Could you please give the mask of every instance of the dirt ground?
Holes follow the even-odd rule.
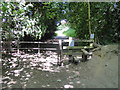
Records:
[[[102,46],[101,50],[100,50],[93,52],[93,54],[92,59],[89,60],[85,62],[78,62],[80,63],[76,65],[72,63],[68,64],[66,62],[68,62],[67,59],[66,59],[65,63],[61,66],[56,66],[57,59],[57,55],[55,53],[47,52],[46,56],[40,55],[39,57],[34,55],[34,56],[28,54],[14,55],[15,56],[10,59],[6,58],[4,58],[3,67],[3,74],[2,72],[3,77],[2,82],[3,88],[118,88],[118,56],[119,54],[118,49],[118,45],[114,44],[112,45],[108,45]],[[18,58],[19,60],[19,61],[17,60]],[[5,65],[8,64],[10,65]],[[19,63],[19,67],[18,65]]]

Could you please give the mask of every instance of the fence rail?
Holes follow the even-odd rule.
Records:
[[[48,42],[38,42],[24,41],[2,41],[0,42],[2,46],[2,51],[1,52],[8,49],[9,50],[17,50],[18,55],[20,52],[20,50],[30,50],[30,49],[34,50],[38,50],[38,53],[39,55],[41,50],[50,51],[56,51],[58,56],[58,62],[57,62],[59,66],[61,62],[61,54],[60,45],[60,41],[59,40],[57,41],[53,42],[55,41],[50,42],[52,41]],[[29,44],[27,45],[32,44],[37,44],[37,46],[35,48],[31,47],[26,47],[22,48],[21,45],[22,44]],[[16,46],[17,47],[12,47],[11,44],[15,44]],[[6,48],[5,45],[5,44],[8,44]],[[46,44],[46,48],[45,46]]]
[[[26,41],[1,41],[2,46],[2,50],[6,49],[10,49],[13,50],[17,49],[17,53],[19,54],[19,50],[28,49],[38,50],[38,53],[40,53],[40,50],[49,50],[47,51],[51,50],[49,51],[53,50],[51,51],[58,50],[59,50],[59,41],[57,42],[40,42]],[[20,44],[38,44],[35,48],[27,47],[21,48]],[[5,47],[5,44],[8,44],[8,46],[12,44],[15,44],[16,45],[16,49],[15,47]],[[52,46],[50,47],[41,47],[42,44]]]
[[[58,57],[58,63],[61,63],[61,59],[63,55],[63,54],[70,55],[74,55],[72,54],[79,55],[81,50],[83,55],[84,54],[88,51],[82,50],[88,48],[88,49],[93,48],[93,46],[94,40],[80,40],[76,39],[78,40],[73,39],[75,43],[76,42],[89,43],[89,45],[85,46],[87,45],[83,46],[85,45],[81,46],[73,46],[65,45],[63,44],[67,42],[71,43],[71,40],[69,39],[62,40],[60,39],[61,40],[57,40],[53,41],[55,40],[51,40],[48,42],[38,42],[34,41],[36,42],[30,41],[2,41],[1,40],[2,50],[9,49],[14,50],[16,49],[17,51],[18,55],[20,52],[20,50],[24,50],[28,49],[27,50],[31,49],[34,50],[38,50],[38,52],[39,54],[41,50],[50,51],[57,51]],[[33,44],[34,46],[36,47],[21,47],[21,44],[26,44],[30,45],[28,44]],[[76,50],[80,52],[71,52],[73,53],[69,52],[69,49],[70,50]],[[15,44],[16,46],[16,48],[14,46],[14,48],[9,46],[12,44]],[[64,52],[63,50],[65,50],[63,49],[68,50],[68,52]],[[7,46],[9,47],[5,47],[4,44],[8,44]],[[34,45],[35,44],[37,44],[37,46]],[[48,46],[45,46],[46,45]]]
[[[44,44],[59,44],[56,42],[39,42],[27,41],[1,41],[1,43],[31,43]]]
[[[67,46],[62,45],[64,44],[62,43],[67,42],[71,41],[68,39],[64,39],[66,40],[59,40],[55,41],[57,40],[53,41],[55,40],[51,40],[48,42],[40,42],[34,41],[36,42],[30,41],[1,41],[1,44],[3,44],[2,47],[2,49],[11,49],[12,50],[17,49],[18,54],[19,52],[19,50],[28,49],[38,50],[38,53],[40,53],[40,50],[54,50],[52,51],[56,50],[60,50],[68,48],[76,49],[83,48],[91,48],[91,46],[77,46],[71,47],[67,45]],[[87,42],[85,43],[89,42],[87,43],[92,43],[95,41],[93,40],[82,40],[76,39],[73,41],[78,42],[84,42],[82,43]],[[37,46],[35,47],[30,48],[32,47],[24,47],[24,48],[20,46],[22,44],[37,44]],[[12,48],[6,47],[4,47],[4,44],[8,44],[9,42],[9,45],[14,44],[16,45],[16,49],[14,46],[14,48],[10,47]],[[44,46],[47,45],[52,46],[50,47],[42,47],[40,46]]]

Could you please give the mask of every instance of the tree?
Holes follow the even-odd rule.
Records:
[[[91,2],[90,5],[90,19],[89,21],[88,14],[88,3],[86,2],[78,2],[80,3],[76,2],[70,2],[69,5],[69,11],[67,12],[69,16],[68,15],[67,19],[70,23],[72,28],[74,28],[76,31],[78,38],[83,39],[89,39],[89,25],[88,27],[89,23],[90,20],[91,24],[91,33],[95,33],[95,35],[96,41],[102,43],[100,44],[104,44],[108,42],[107,41],[111,42],[115,41],[114,42],[118,40],[114,40],[119,38],[119,36],[115,36],[119,33],[118,29],[119,25],[118,27],[119,21],[118,23],[119,16],[118,11],[119,13],[119,5],[118,3],[110,2],[105,3],[99,2]]]
[[[105,3],[99,2],[89,2],[91,3],[83,2],[58,2],[26,2],[22,3],[22,1],[20,4],[16,2],[3,2],[5,3],[1,3],[2,9],[1,8],[1,13],[0,15],[2,20],[3,26],[2,24],[3,33],[2,31],[3,37],[4,38],[6,38],[6,34],[9,38],[15,37],[16,35],[16,38],[24,37],[24,35],[28,35],[35,38],[32,39],[36,40],[43,39],[47,36],[50,36],[49,32],[50,34],[51,32],[53,36],[56,29],[56,22],[66,18],[69,23],[70,28],[72,28],[75,30],[76,34],[77,37],[81,39],[89,39],[90,29],[91,27],[91,33],[94,33],[96,41],[99,42],[104,43],[108,41],[114,42],[117,40],[116,39],[120,38],[119,33],[120,33],[118,29],[119,27],[119,21],[118,23],[119,15],[119,3],[109,2]],[[90,18],[88,17],[89,15],[90,12]],[[49,37],[45,38],[48,39]]]
[[[34,2],[30,3],[26,2],[26,3],[21,2],[20,4],[16,2],[3,2],[5,3],[1,3],[1,13],[2,11],[1,16],[3,17],[1,17],[3,25],[2,26],[3,31],[2,34],[3,37],[1,37],[5,40],[10,40],[10,37],[12,38],[17,38],[24,37],[24,35],[30,35],[31,37],[35,37],[36,40],[41,38],[41,36],[43,36],[46,32],[51,31],[47,29],[52,29],[49,27],[52,27],[55,31],[55,25],[51,26],[53,25],[50,26],[50,23],[55,23],[55,16],[53,16],[53,13],[52,13],[48,15],[49,14],[47,13],[52,11],[49,11],[50,5],[50,3]],[[11,36],[9,37],[5,37],[8,36],[6,35]]]

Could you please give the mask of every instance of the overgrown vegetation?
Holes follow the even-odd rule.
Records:
[[[14,2],[4,2],[2,3],[1,4],[1,8],[0,12],[1,12],[0,16],[2,20],[2,39],[5,40],[15,40],[13,39],[28,40],[46,40],[52,37],[57,29],[57,25],[56,23],[63,19],[66,19],[68,23],[69,27],[74,29],[76,33],[76,37],[80,38],[81,39],[89,39],[89,23],[90,21],[90,25],[91,33],[95,33],[95,40],[101,44],[104,44],[112,42],[117,42],[118,39],[120,39],[120,33],[118,29],[119,27],[119,21],[118,21],[120,17],[119,16],[120,11],[119,10],[120,5],[118,1],[118,3],[111,2],[105,3],[98,2],[100,3],[94,2],[89,2],[91,3],[85,2],[59,2],[20,2],[22,3]],[[88,15],[90,12],[90,20],[89,20]],[[90,6],[90,8],[88,9],[88,3]],[[28,39],[26,38],[24,37],[28,37]],[[89,11],[88,11],[89,9],[91,10]]]

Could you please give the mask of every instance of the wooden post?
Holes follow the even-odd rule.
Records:
[[[88,54],[87,56],[84,52],[82,55],[82,57],[83,61],[82,59],[83,62],[87,61],[87,58]]]
[[[59,46],[57,50],[58,50],[58,65],[61,65],[62,53],[62,40],[59,40]]]
[[[84,53],[82,53],[82,57],[83,61],[82,59],[83,62],[88,60],[87,59],[87,58],[89,54],[89,52],[84,49],[82,49],[80,50]]]
[[[19,39],[17,42],[17,54],[19,54]]]
[[[91,34],[90,36],[90,40],[93,40],[93,42],[90,43],[90,47],[93,47],[94,40],[94,34]]]
[[[69,46],[74,46],[74,42],[73,37],[69,37]],[[71,59],[75,58],[71,55],[69,55],[69,62],[72,62],[70,61],[74,62],[74,61],[70,59],[73,58]],[[71,52],[74,52],[72,50],[71,50]],[[69,53],[69,48],[68,51]],[[72,53],[71,53],[71,54],[72,54]]]
[[[0,60],[1,58],[2,60],[2,50],[3,52],[2,47],[2,41],[1,43],[2,39],[2,28],[0,28]],[[1,59],[0,61],[0,65],[1,63]],[[1,26],[1,25],[0,24],[0,26]],[[2,66],[3,65],[1,65],[1,66]]]
[[[73,37],[69,37],[69,46],[74,46],[74,42]]]
[[[38,56],[40,53],[40,43],[38,43],[38,49],[39,47],[38,52]]]

